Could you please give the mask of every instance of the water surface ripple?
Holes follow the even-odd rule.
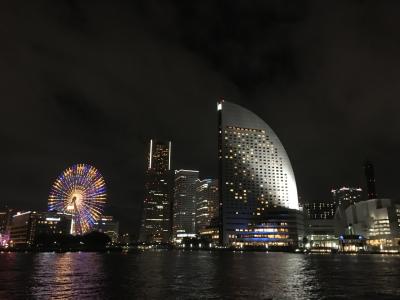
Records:
[[[123,254],[119,253],[0,253],[0,299],[166,299],[191,299],[195,298],[222,299],[400,299],[400,256],[372,255],[307,255],[283,253],[180,251],[147,252]]]

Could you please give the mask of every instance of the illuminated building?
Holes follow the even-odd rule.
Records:
[[[313,252],[330,252],[333,250],[337,250],[339,246],[338,243],[338,237],[335,233],[335,221],[332,219],[306,219],[305,223],[306,231],[306,235],[307,241],[304,246],[309,249]]]
[[[265,122],[252,112],[238,105],[224,101],[220,101],[217,106],[219,123],[218,142],[220,197],[220,243],[224,245],[231,245],[238,230],[243,230],[251,226],[257,226],[264,223],[263,216],[264,211],[270,208],[279,207],[295,210],[299,209],[296,182],[289,158],[282,144],[276,134]]]
[[[335,204],[331,201],[312,201],[310,202],[305,202],[304,205],[304,210],[308,219],[313,220],[333,219],[335,212],[336,208]]]
[[[5,211],[0,212],[0,233],[2,233],[6,232],[8,227],[9,227],[11,221],[12,215],[12,210],[8,209]]]
[[[49,235],[65,235],[70,234],[72,227],[72,223],[73,215],[66,213],[51,211],[53,212],[42,212],[29,211],[25,212],[19,212],[12,216],[10,235],[10,243],[12,246],[17,248],[22,247],[29,247],[35,242],[35,238],[42,234]]]
[[[173,186],[171,172],[171,142],[163,142],[155,140],[150,140],[148,158],[148,166],[145,175],[145,191],[143,207],[143,214],[140,232],[140,241],[151,243],[158,242],[166,243],[170,241],[171,233],[171,222],[172,218],[171,203]]]
[[[338,244],[337,235],[335,235],[335,223],[333,219],[336,211],[336,206],[333,200],[329,200],[327,201],[318,201],[306,202],[304,203],[305,223],[307,242],[304,246],[314,252],[331,252],[333,249],[338,250]]]
[[[10,228],[12,217],[12,211],[11,209],[7,209],[4,211],[0,212],[0,247],[4,247],[8,246],[9,239],[10,233]]]
[[[76,164],[63,171],[53,184],[48,201],[48,210],[72,214],[73,218],[72,233],[81,235],[90,232],[93,228],[95,221],[101,218],[106,199],[106,188],[104,179],[97,169],[87,164]]]
[[[101,219],[95,222],[94,230],[104,233],[110,237],[111,241],[115,243],[118,242],[119,234],[119,222],[114,220],[112,216],[102,216]]]
[[[308,242],[307,248],[314,252],[330,252],[332,249],[337,250],[339,246],[337,236],[335,233],[335,224],[334,217],[338,207],[345,208],[361,200],[363,196],[362,188],[346,187],[336,188],[331,190],[332,195],[332,199],[327,201],[319,201],[305,202],[304,206],[304,210],[306,214],[306,231]]]
[[[179,242],[182,238],[195,236],[195,228],[196,202],[196,183],[199,177],[199,171],[191,170],[176,170],[174,181],[175,186],[174,190],[173,213],[173,238],[175,242]]]
[[[196,232],[198,232],[206,227],[210,226],[212,218],[218,218],[218,212],[219,200],[218,181],[214,179],[205,179],[203,180],[196,180],[196,213],[195,217],[196,223]]]
[[[363,200],[363,192],[361,188],[349,187],[343,187],[336,189],[332,189],[332,197],[335,208],[335,211],[338,206],[344,206],[345,208],[352,204],[353,204],[362,200]]]
[[[377,196],[375,184],[375,178],[374,167],[372,163],[368,161],[366,161],[364,165],[364,169],[366,178],[367,188],[368,199],[373,199],[377,198]]]
[[[263,212],[262,221],[244,228],[238,228],[235,230],[235,234],[231,235],[232,245],[242,247],[246,247],[263,246],[269,248],[279,247],[290,248],[297,248],[299,245],[299,241],[304,237],[304,217],[301,211],[280,207],[269,208]]]
[[[352,235],[358,235],[366,239],[367,250],[385,252],[399,251],[400,233],[400,202],[390,199],[369,199],[371,200],[362,201],[355,203],[345,209],[341,209],[336,213],[335,218],[338,235],[343,236],[349,233]]]
[[[306,201],[303,207],[307,217],[310,220],[318,220],[333,219],[337,208],[341,206],[345,208],[354,203],[361,201],[363,196],[363,192],[361,188],[347,187],[340,188],[331,190],[332,196],[332,200],[322,201]]]

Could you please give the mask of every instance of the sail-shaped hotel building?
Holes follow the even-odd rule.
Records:
[[[220,195],[220,223],[219,236],[221,245],[266,245],[289,246],[296,245],[301,235],[301,228],[302,218],[299,209],[296,183],[294,173],[288,156],[280,140],[273,130],[260,118],[250,111],[236,104],[222,100],[217,103],[218,117],[218,148]]]

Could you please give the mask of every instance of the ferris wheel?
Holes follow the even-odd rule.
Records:
[[[92,230],[94,223],[101,218],[106,200],[106,188],[104,179],[97,169],[87,164],[76,164],[66,169],[57,179],[52,186],[48,201],[48,207],[49,211],[55,211],[72,214],[72,223],[71,234],[84,234]]]

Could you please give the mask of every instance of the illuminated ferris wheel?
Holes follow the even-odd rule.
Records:
[[[106,191],[105,182],[99,171],[95,168],[86,164],[76,164],[66,169],[57,179],[53,185],[49,196],[48,205],[49,212],[54,210],[65,213],[70,213],[72,216],[72,227],[71,232],[74,234],[84,234],[88,232],[92,229],[95,222],[101,217],[106,200]]]

